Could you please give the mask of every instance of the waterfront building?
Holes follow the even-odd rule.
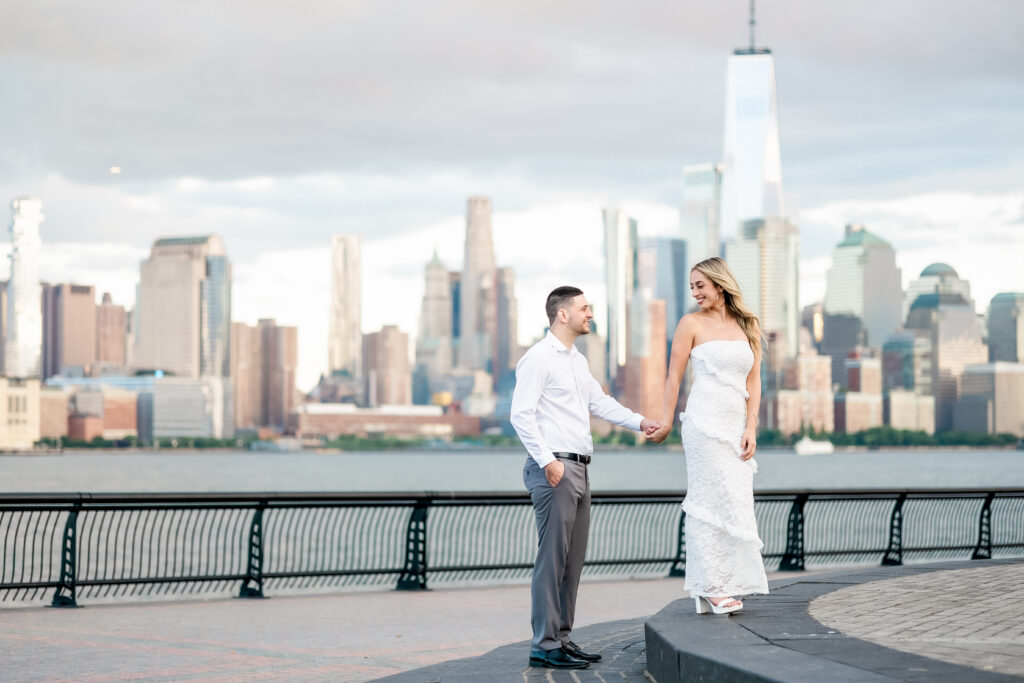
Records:
[[[1005,292],[996,294],[991,300],[987,319],[987,339],[989,350],[989,362],[1003,361],[1014,363],[1024,362],[1024,292]]]
[[[61,389],[44,386],[40,390],[40,438],[58,439],[68,435],[69,401],[69,394]]]
[[[362,375],[361,280],[361,235],[334,235],[331,239],[331,280],[328,343],[328,374],[346,374],[360,384]]]
[[[451,327],[452,350],[451,367],[457,366],[461,332],[461,297],[462,275],[461,271],[449,271],[449,282],[451,305]]]
[[[137,425],[140,442],[151,443],[156,439],[167,438],[230,438],[234,436],[232,387],[228,378],[213,377],[191,378],[165,376],[152,378],[146,387],[138,393]]]
[[[5,374],[4,366],[5,346],[8,309],[7,294],[7,281],[0,281],[0,376]]]
[[[936,415],[935,427],[938,432],[953,429],[953,414],[960,392],[960,378],[967,366],[986,363],[988,359],[988,350],[982,339],[981,330],[973,305],[959,293],[944,292],[919,295],[912,306],[907,318],[906,326],[907,330],[918,330],[929,338],[932,356],[931,371],[931,394],[935,396]]]
[[[363,352],[365,379],[365,398],[367,406],[374,407],[385,405],[408,405],[412,403],[412,376],[409,360],[408,335],[400,331],[398,327],[393,325],[385,325],[380,331],[363,335]]]
[[[985,364],[971,365],[965,368],[961,378],[961,394],[954,413],[953,428],[957,430],[994,434],[1007,433],[1024,438],[1024,363],[994,362]]]
[[[255,430],[263,424],[262,412],[263,398],[263,381],[262,372],[263,368],[261,332],[259,328],[238,322],[232,322],[231,341],[231,379],[235,394],[233,418],[236,430]]]
[[[591,320],[591,333],[577,337],[574,343],[577,349],[586,359],[591,373],[600,384],[607,389],[608,384],[606,354],[606,340],[597,332],[597,325]]]
[[[665,326],[666,339],[671,341],[678,323],[685,314],[690,300],[689,281],[689,268],[687,264],[687,242],[681,239],[661,237],[640,237],[638,244],[637,268],[638,272],[638,288],[649,289],[653,298],[665,301]]]
[[[766,428],[779,430],[784,434],[796,434],[806,429],[822,432],[832,432],[834,428],[834,414],[831,369],[832,358],[820,355],[808,344],[797,357],[783,360],[781,388],[765,392],[761,413],[761,422]]]
[[[900,327],[903,319],[901,273],[895,262],[895,252],[891,244],[865,229],[863,225],[847,224],[844,237],[833,252],[832,266],[828,269],[824,310],[826,314],[852,316],[861,319],[864,339],[849,339],[851,349],[860,343],[873,348],[879,348],[889,334]]]
[[[796,225],[785,219],[768,217],[748,220],[743,223],[739,239],[726,246],[726,259],[742,291],[745,303],[758,315],[762,331],[767,338],[770,333],[775,333],[787,357],[795,356],[799,351],[800,310],[799,303],[799,231]]]
[[[855,433],[883,425],[883,402],[881,394],[849,391],[835,395],[834,431],[838,432]]]
[[[133,391],[110,386],[87,386],[76,389],[71,398],[71,414],[68,418],[68,437],[90,441],[97,436],[111,441],[138,436],[137,419],[138,395]]]
[[[296,390],[295,378],[298,350],[297,328],[292,326],[279,326],[274,319],[261,319],[255,327],[236,322],[232,323],[231,378],[235,394],[234,417],[235,428],[251,430],[261,427],[269,427],[279,431],[285,428],[288,415],[294,407]]]
[[[643,288],[635,292],[630,307],[630,327],[628,357],[624,371],[623,404],[644,415],[660,416],[667,373],[667,351],[665,301],[653,298],[649,289]]]
[[[452,348],[453,324],[452,317],[453,313],[452,290],[449,271],[441,261],[436,252],[425,268],[424,294],[422,300],[415,354],[416,366],[421,368],[428,384],[425,393],[429,394],[429,379],[450,371],[452,366],[453,355]],[[429,403],[429,395],[424,397],[422,403]]]
[[[883,391],[896,389],[914,390],[918,395],[932,395],[933,357],[931,333],[923,329],[899,330],[889,335],[882,348]]]
[[[752,29],[750,46],[736,50],[728,60],[725,110],[722,181],[721,237],[734,237],[747,220],[784,216],[778,114],[774,62],[770,49],[756,47]]]
[[[124,306],[114,304],[110,294],[105,292],[100,305],[96,307],[96,361],[102,367],[108,368],[123,369],[127,367],[128,363],[126,352],[127,328],[128,318]]]
[[[457,436],[479,436],[481,418],[459,413],[445,413],[441,406],[384,405],[371,408],[359,408],[352,404],[330,403],[308,403],[297,407],[289,415],[288,430],[298,437],[317,437],[333,439],[343,436],[355,436],[365,438],[384,436],[399,438],[429,438],[449,440]]]
[[[8,377],[22,378],[39,377],[42,369],[42,322],[41,289],[39,275],[39,260],[41,245],[39,227],[44,218],[40,199],[33,197],[22,197],[12,201],[10,272],[6,290],[6,322],[4,346],[4,372]]]
[[[912,306],[918,297],[923,294],[959,294],[970,306],[972,310],[976,309],[971,293],[969,281],[961,279],[955,270],[946,263],[935,263],[926,267],[917,279],[910,281],[905,293],[903,303],[903,319],[906,320]]]
[[[496,269],[493,241],[491,200],[485,197],[470,197],[467,204],[466,233],[464,245],[464,259],[460,292],[460,344],[458,348],[458,366],[470,370],[482,370],[493,372],[494,368],[497,327],[497,312]]]
[[[41,286],[43,330],[42,359],[42,376],[44,380],[54,375],[61,374],[85,375],[90,373],[92,366],[97,360],[97,310],[94,287],[74,284],[45,284]]]
[[[135,314],[133,366],[138,370],[156,371],[182,378],[196,378],[201,376],[226,377],[230,374],[231,269],[220,237],[216,235],[162,238],[155,241],[149,258],[142,263]]]
[[[628,306],[638,286],[637,263],[638,249],[637,222],[619,209],[607,208],[603,210],[605,258],[605,275],[607,306],[607,355],[607,375],[612,386],[617,388],[619,371],[626,363],[628,358]]]
[[[38,378],[22,378],[0,377],[0,451],[21,450],[29,450],[41,437],[40,412],[40,382]],[[23,354],[14,360],[24,360]]]
[[[900,430],[923,431],[928,434],[935,434],[935,396],[926,395],[914,390],[902,389],[891,389],[885,393],[883,405],[883,420],[885,424],[894,429]]]
[[[684,166],[684,181],[683,202],[680,214],[680,231],[685,244],[684,268],[687,276],[695,264],[705,259],[723,254],[721,228],[722,182],[723,166],[717,162]]]
[[[514,370],[523,352],[518,342],[518,307],[515,291],[515,271],[509,267],[499,267],[496,272],[496,329],[493,371],[494,382],[497,386],[509,380],[509,375],[514,375]]]
[[[298,362],[298,331],[296,326],[279,326],[274,319],[262,319],[257,322],[261,338],[261,358],[262,362],[261,383],[262,402],[261,406],[262,424],[277,430],[284,430],[288,416],[296,404],[296,374]]]

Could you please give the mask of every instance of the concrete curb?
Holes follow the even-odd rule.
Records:
[[[981,681],[1021,681],[1016,677],[947,663],[849,637],[816,621],[808,614],[808,605],[814,598],[850,586],[927,572],[1020,563],[1016,560],[961,561],[898,567],[878,567],[866,570],[837,572],[771,582],[771,594],[744,598],[744,611],[730,616],[696,615],[692,599],[676,600],[645,623],[647,669],[658,683],[674,683],[678,681],[714,681],[718,682],[787,681],[814,683],[821,681]]]

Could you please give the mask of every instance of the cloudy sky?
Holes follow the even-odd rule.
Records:
[[[415,335],[424,265],[434,248],[450,268],[461,268],[465,202],[472,194],[492,197],[497,261],[517,269],[522,342],[542,331],[542,297],[556,284],[579,282],[601,310],[601,207],[624,207],[639,220],[641,234],[676,234],[684,165],[718,160],[721,155],[725,65],[731,50],[748,42],[745,0],[615,2],[392,0],[311,2],[98,0],[92,3],[1,0],[4,33],[0,46],[0,197],[38,195],[44,200],[44,278],[93,284],[131,306],[140,261],[158,236],[218,232],[235,264],[234,318],[251,323],[264,316],[300,326],[300,386],[309,389],[326,363],[328,241],[334,232],[364,235],[364,331],[392,322]],[[948,262],[971,282],[980,310],[997,291],[1024,290],[1024,6],[1018,0],[894,0],[860,3],[766,0],[759,4],[758,42],[772,48],[776,61],[785,196],[789,211],[802,227],[801,301],[820,300],[831,252],[846,222],[859,221],[895,244],[905,283],[936,259]]]

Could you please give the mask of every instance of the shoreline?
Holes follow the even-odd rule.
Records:
[[[73,455],[103,454],[148,455],[199,454],[276,455],[285,457],[300,454],[334,455],[375,453],[382,454],[427,453],[441,455],[464,453],[468,450],[496,452],[514,452],[522,449],[511,446],[489,446],[481,444],[470,447],[458,446],[449,448],[427,447],[414,447],[395,449],[365,450],[351,449],[315,448],[285,451],[244,449],[236,448],[146,448],[132,447],[43,449],[19,451],[0,451],[0,457],[36,457],[68,454]],[[1016,444],[973,446],[968,445],[902,446],[895,445],[874,447],[862,446],[836,446],[833,454],[808,455],[803,457],[826,457],[837,454],[883,451],[917,452],[924,451],[934,452],[987,451],[1010,451],[1021,450]],[[624,447],[618,444],[612,445],[597,444],[594,451],[608,453],[620,453],[649,450],[653,453],[669,451],[683,452],[681,443],[657,447],[645,446]],[[785,453],[794,454],[793,446],[764,446],[758,448],[758,454]]]

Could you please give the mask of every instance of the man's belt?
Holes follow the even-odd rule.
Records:
[[[591,462],[591,455],[573,453],[563,452],[553,452],[554,456],[559,459],[575,461],[587,465]]]

